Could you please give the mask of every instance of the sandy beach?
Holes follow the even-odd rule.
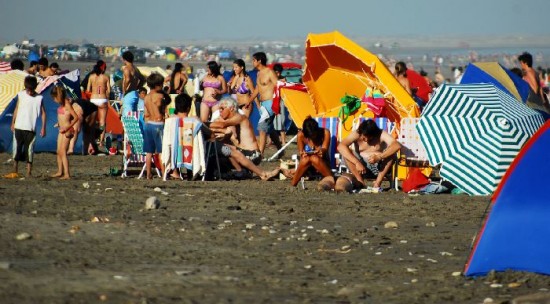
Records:
[[[496,303],[503,303],[521,295],[545,292],[550,288],[550,277],[529,273],[513,272],[499,273],[476,279],[460,276],[474,237],[490,198],[461,195],[435,195],[413,196],[394,191],[378,194],[342,194],[317,192],[313,181],[306,182],[307,189],[291,188],[288,181],[263,182],[258,179],[239,181],[192,182],[186,181],[138,180],[136,171],[127,179],[108,176],[110,168],[121,167],[122,156],[70,156],[73,180],[59,181],[48,177],[55,169],[55,154],[36,154],[33,179],[0,179],[0,281],[1,303],[480,303],[490,298]],[[12,169],[8,153],[0,155],[0,172],[3,176]],[[145,211],[145,200],[152,196],[159,197],[160,209]],[[263,163],[262,168],[273,168],[278,163]]]

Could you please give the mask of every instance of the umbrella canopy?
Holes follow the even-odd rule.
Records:
[[[529,94],[529,84],[520,77],[516,75],[509,70],[505,68],[497,62],[477,62],[475,63],[470,63],[466,68],[460,82],[461,84],[484,83],[489,83],[493,84],[503,91],[507,92],[517,99],[525,102]]]
[[[16,96],[18,92],[24,90],[24,80],[27,75],[26,73],[19,71],[11,71],[5,74],[0,74],[0,112],[1,114],[8,105],[12,99]]]
[[[440,175],[471,195],[487,195],[493,192],[507,169],[524,144],[537,130],[544,122],[543,117],[539,114],[492,84],[473,84],[469,85],[444,85],[439,88],[426,107],[417,126],[421,141],[427,152],[431,166],[442,164]]]
[[[342,106],[340,99],[346,94],[353,95],[359,97],[363,96],[368,87],[380,89],[386,100],[386,116],[392,121],[399,121],[404,117],[419,117],[419,112],[415,102],[380,59],[340,33],[336,31],[322,34],[309,34],[306,43],[306,52],[305,69],[303,77],[303,81],[309,92],[317,113],[333,112],[337,115],[338,109]]]

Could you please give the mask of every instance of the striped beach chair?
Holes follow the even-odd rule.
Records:
[[[143,134],[139,124],[139,112],[131,112],[124,115],[121,118],[124,130],[124,142],[123,165],[123,170],[122,177],[124,178],[128,176],[128,168],[132,166],[142,167],[141,171],[138,177],[138,179],[142,177],[146,167],[146,153],[143,152],[143,142],[144,144]],[[154,166],[159,177],[161,177],[161,175],[157,165]]]

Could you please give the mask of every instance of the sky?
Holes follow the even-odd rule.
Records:
[[[0,0],[0,41],[18,42],[26,38],[33,38],[38,41],[66,39],[74,40],[103,41],[135,40],[142,41],[190,40],[285,39],[292,38],[305,39],[308,33],[318,33],[337,30],[350,37],[367,37],[470,36],[545,35],[547,40],[550,35],[549,17],[550,0],[309,0],[305,1],[295,0],[208,0],[204,1],[172,0]]]

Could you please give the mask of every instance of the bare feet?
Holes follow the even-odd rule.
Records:
[[[63,176],[63,174],[58,172],[54,174],[49,177],[56,178]]]
[[[264,172],[260,177],[263,181],[266,181],[274,177],[279,173],[281,169],[279,168],[277,168],[273,170],[268,172]]]
[[[61,179],[59,180],[68,180],[72,178],[69,176],[63,176],[59,178]]]

